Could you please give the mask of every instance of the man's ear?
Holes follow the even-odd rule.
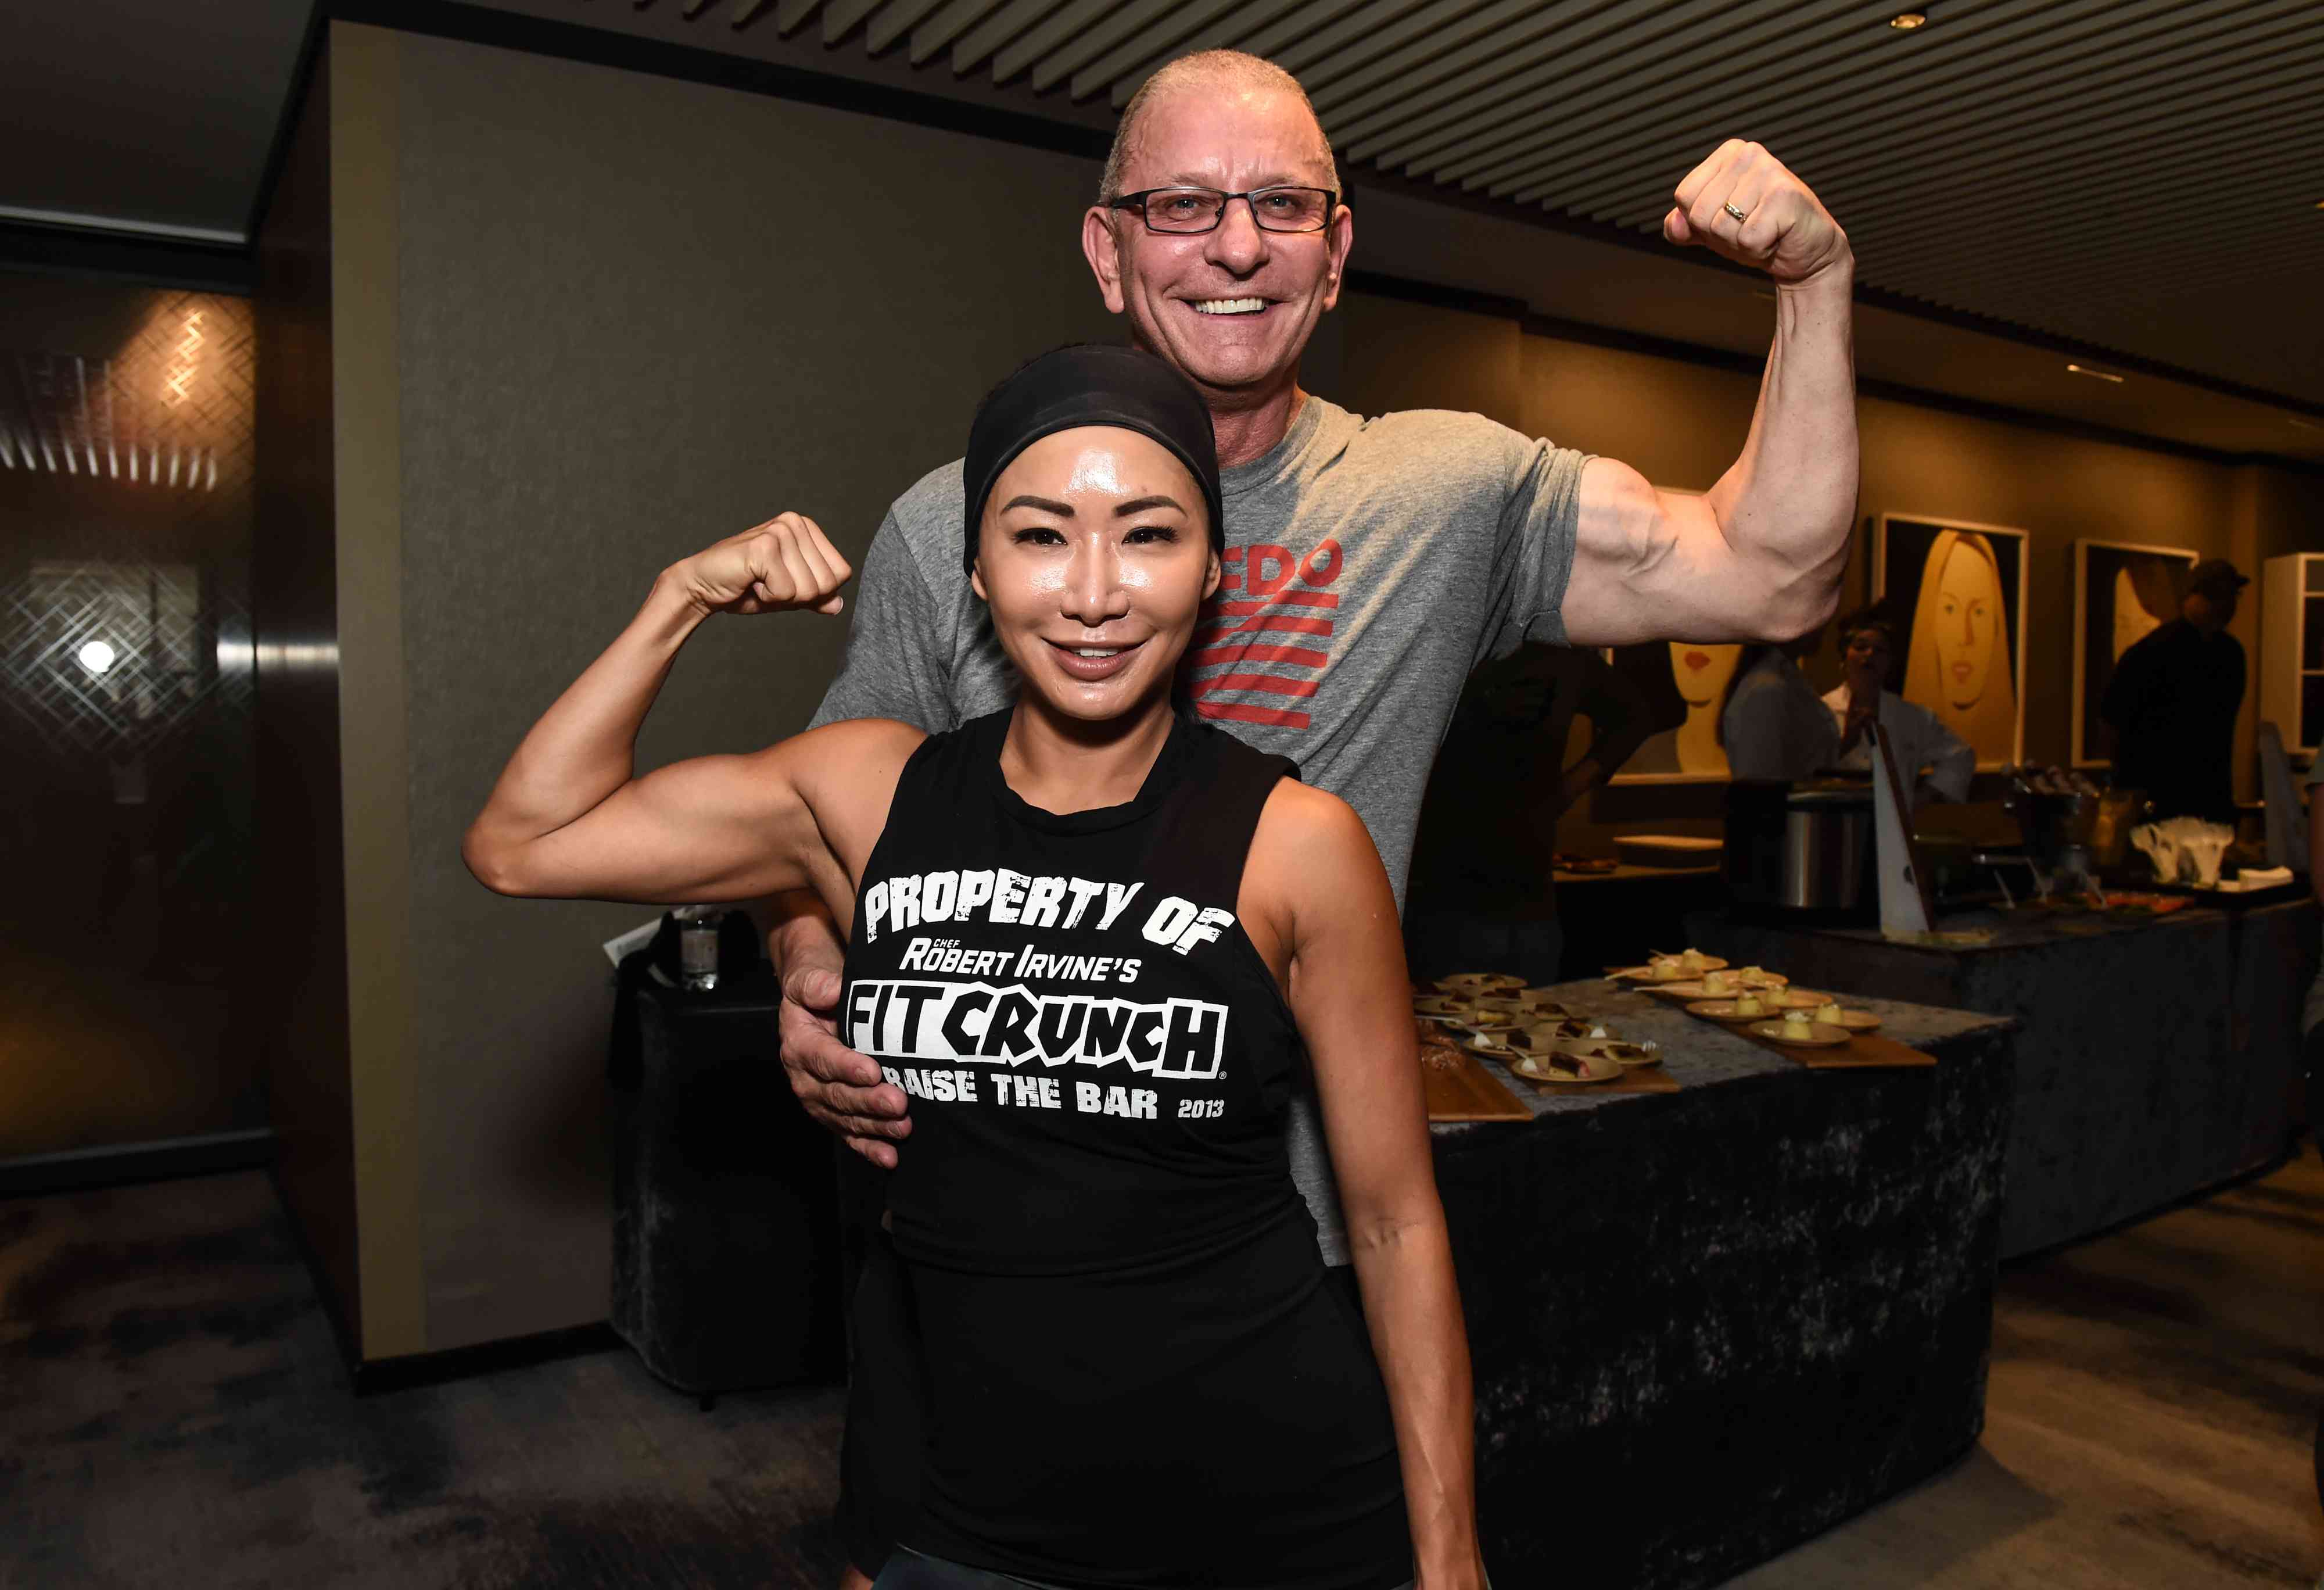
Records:
[[[1326,286],[1323,306],[1327,311],[1336,307],[1345,270],[1352,249],[1352,211],[1347,205],[1342,205],[1337,209],[1327,229],[1327,250],[1328,259]]]
[[[1083,251],[1099,286],[1102,299],[1110,313],[1123,314],[1126,305],[1121,285],[1120,238],[1113,223],[1116,213],[1100,206],[1091,206],[1084,215],[1082,234]]]
[[[981,555],[972,562],[970,572],[972,588],[976,596],[989,605],[990,598],[982,576],[982,561]]]
[[[1215,549],[1209,553],[1207,572],[1203,598],[1206,601],[1218,591],[1222,579],[1222,566],[1220,557]]]

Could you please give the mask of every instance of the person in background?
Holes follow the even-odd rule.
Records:
[[[1427,785],[1415,845],[1406,921],[1406,953],[1413,976],[1425,981],[1462,970],[1499,970],[1519,974],[1536,985],[1557,981],[1563,944],[1552,880],[1558,819],[1621,767],[1654,728],[1649,705],[1637,687],[1591,649],[1533,645],[1480,668],[1465,687]],[[1572,724],[1579,716],[1591,724],[1590,745],[1570,767],[1563,765]]]
[[[1720,735],[1733,777],[1739,781],[1801,781],[1831,768],[1839,757],[1839,737],[1830,712],[1803,674],[1797,660],[1814,652],[1822,633],[1821,627],[1791,642],[1759,645],[1747,652],[1740,661],[1720,719]]]
[[[2304,1110],[2310,1134],[2324,1147],[2324,1133],[2319,1133],[2318,1118],[2324,1103],[2318,1094],[2318,1075],[2324,1067],[2324,966],[2320,967],[2310,988],[2302,1012],[2303,1061],[2307,1087]],[[2320,905],[2324,903],[2324,754],[2319,754],[2311,765],[2307,780],[2309,816],[2309,873],[2310,887]]]
[[[2232,826],[2236,815],[2232,784],[2233,734],[2246,682],[2246,660],[2241,642],[2226,633],[2248,579],[2225,559],[2209,559],[2194,566],[2178,616],[2124,652],[2101,703],[2101,716],[2115,732],[2114,786],[2144,791],[2157,820],[2187,814]]]
[[[1895,625],[1885,606],[1876,603],[1848,615],[1840,624],[1845,670],[1844,683],[1823,697],[1840,735],[1838,766],[1846,771],[1870,771],[1873,748],[1866,726],[1874,726],[1887,737],[1896,772],[1907,786],[1907,799],[1915,806],[1929,799],[1965,801],[1976,767],[1973,750],[1931,713],[1885,687],[1895,662]]]

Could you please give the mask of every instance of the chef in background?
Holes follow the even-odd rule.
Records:
[[[1895,663],[1895,622],[1884,604],[1874,604],[1848,615],[1840,625],[1845,672],[1842,684],[1821,698],[1834,722],[1840,737],[1837,766],[1843,771],[1870,771],[1873,751],[1865,728],[1874,725],[1887,738],[1896,772],[1908,787],[1907,799],[1914,807],[1931,799],[1959,802],[1967,799],[1976,763],[1972,749],[1929,712],[1886,687]]]

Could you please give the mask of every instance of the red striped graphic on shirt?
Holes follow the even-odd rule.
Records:
[[[1284,547],[1261,542],[1226,549],[1222,554],[1221,588],[1205,608],[1194,640],[1192,690],[1199,711],[1206,717],[1304,730],[1311,726],[1310,714],[1272,702],[1314,698],[1328,665],[1340,596],[1329,589],[1344,566],[1342,548],[1328,539],[1299,559]]]

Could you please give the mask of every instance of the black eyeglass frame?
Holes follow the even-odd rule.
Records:
[[[1233,199],[1245,199],[1256,226],[1262,230],[1282,236],[1305,236],[1327,231],[1342,202],[1342,195],[1335,191],[1302,184],[1274,184],[1256,190],[1231,192],[1189,185],[1171,185],[1124,194],[1108,201],[1105,208],[1117,210],[1135,210],[1148,230],[1157,235],[1177,236],[1204,236],[1219,228]],[[1215,194],[1221,199],[1219,208],[1209,226],[1194,228],[1165,228],[1155,226],[1146,209],[1147,200],[1157,194]],[[1316,193],[1325,197],[1323,217],[1320,225],[1290,228],[1270,226],[1257,215],[1256,198],[1277,192]]]

